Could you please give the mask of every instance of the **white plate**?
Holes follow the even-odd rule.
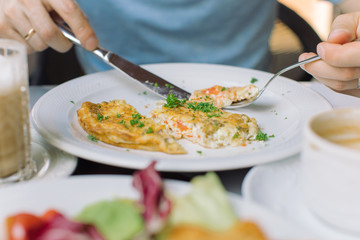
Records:
[[[84,76],[65,83],[51,90],[41,97],[32,110],[32,116],[35,126],[41,135],[53,145],[76,156],[106,164],[123,167],[140,169],[146,167],[152,159],[158,160],[157,168],[161,171],[179,171],[186,172],[233,169],[252,166],[261,163],[278,160],[299,152],[302,138],[301,131],[305,121],[314,114],[331,108],[330,104],[318,94],[294,81],[281,77],[273,82],[270,87],[257,102],[246,108],[235,110],[256,118],[263,131],[269,135],[276,135],[265,143],[253,143],[246,147],[230,147],[222,149],[205,149],[186,140],[179,141],[189,154],[183,155],[169,155],[163,153],[124,149],[99,142],[95,143],[88,140],[86,132],[81,128],[77,120],[76,112],[84,101],[98,102],[119,99],[124,99],[141,113],[146,115],[156,107],[156,103],[160,98],[146,90],[143,86],[114,70],[105,72]],[[194,90],[220,84],[225,86],[244,85],[250,84],[251,79],[255,76],[259,81],[255,83],[260,87],[271,77],[270,73],[228,66],[203,64],[158,64],[144,66],[149,70],[190,92]]]
[[[39,179],[49,179],[62,177],[66,177],[72,174],[76,167],[77,163],[77,158],[65,152],[54,147],[48,143],[39,135],[35,129],[31,129],[31,151],[32,157],[39,172],[34,176],[32,180]]]
[[[285,160],[254,167],[249,172],[244,179],[242,187],[242,194],[245,199],[259,204],[263,206],[282,217],[297,223],[312,230],[324,239],[329,240],[351,240],[360,239],[360,236],[352,236],[323,222],[312,213],[307,207],[303,201],[299,189],[299,184],[298,179],[300,163],[299,155],[296,155]]]
[[[4,232],[1,227],[4,227],[4,220],[7,216],[24,211],[30,212],[36,214],[41,214],[45,211],[51,208],[56,209],[68,216],[72,217],[79,213],[84,206],[101,200],[112,199],[115,197],[125,197],[135,199],[138,197],[136,190],[134,190],[131,183],[133,177],[127,176],[113,176],[109,175],[105,176],[98,175],[96,176],[79,176],[62,179],[25,183],[2,189],[0,191],[0,239],[6,239],[1,236]],[[296,226],[273,215],[269,212],[258,206],[249,202],[244,201],[239,197],[233,194],[229,194],[230,199],[239,217],[242,219],[252,220],[258,223],[265,233],[273,239],[303,239],[310,236],[309,232]],[[165,181],[165,187],[174,194],[182,194],[187,192],[189,188],[189,184],[184,182],[176,181]]]

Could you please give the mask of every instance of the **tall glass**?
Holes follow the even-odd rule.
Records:
[[[35,171],[35,165],[31,158],[30,132],[29,125],[28,67],[27,60],[27,51],[25,46],[17,41],[5,39],[0,39],[0,129],[0,185],[30,179],[33,175]]]

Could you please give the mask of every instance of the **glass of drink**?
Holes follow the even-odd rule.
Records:
[[[30,179],[36,171],[34,162],[32,161],[31,154],[30,134],[29,123],[28,78],[27,51],[25,45],[13,40],[4,39],[0,39],[0,114],[1,118],[0,123],[0,185]]]

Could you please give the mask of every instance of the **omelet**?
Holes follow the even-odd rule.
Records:
[[[190,95],[189,101],[203,102],[207,102],[212,101],[215,106],[219,108],[223,108],[227,106],[230,106],[233,102],[237,102],[245,100],[251,99],[257,96],[260,90],[254,85],[250,84],[250,85],[239,87],[233,87],[227,88],[222,86],[216,85],[212,87],[204,89],[196,90]]]
[[[123,100],[115,100],[108,102],[94,103],[88,102],[84,102],[81,107],[77,112],[78,120],[81,126],[93,139],[101,141],[105,143],[125,148],[138,149],[150,151],[159,151],[170,154],[185,154],[186,152],[183,148],[172,136],[167,133],[165,126],[155,123],[153,119],[143,116],[132,106],[128,104]]]
[[[212,102],[196,102],[176,99],[173,94],[172,94],[167,97],[167,101],[165,104],[151,112],[151,116],[157,124],[165,125],[170,134],[174,136],[177,139],[184,138],[189,140],[193,143],[198,144],[207,148],[220,148],[228,146],[244,146],[253,140],[256,140],[259,128],[256,120],[244,114],[231,113],[214,106]]]

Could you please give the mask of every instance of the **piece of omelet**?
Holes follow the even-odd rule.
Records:
[[[256,120],[244,114],[230,113],[214,106],[212,102],[198,102],[179,100],[172,95],[167,98],[167,103],[151,112],[151,116],[158,124],[165,125],[168,131],[177,139],[184,138],[189,140],[194,143],[207,148],[220,148],[228,146],[243,146],[256,138],[259,128]]]
[[[259,89],[254,85],[250,84],[250,85],[239,87],[231,87],[227,88],[222,86],[216,85],[209,88],[197,90],[192,93],[188,101],[203,102],[207,102],[212,101],[215,106],[219,108],[223,108],[229,106],[233,103],[251,99],[256,97],[259,93]]]
[[[186,152],[181,145],[178,144],[173,137],[166,132],[165,126],[156,123],[151,119],[144,116],[137,112],[136,108],[128,104],[123,100],[114,100],[109,102],[94,103],[88,102],[84,102],[81,107],[77,112],[78,120],[81,126],[88,134],[105,143],[125,148],[138,149],[150,151],[159,151],[171,154],[185,154]]]

